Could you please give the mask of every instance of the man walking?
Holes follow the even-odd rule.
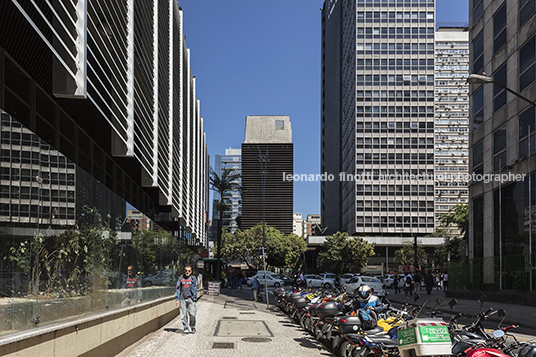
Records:
[[[424,277],[424,282],[426,286],[426,291],[428,295],[431,295],[431,292],[433,288],[434,282],[434,278],[429,270]]]
[[[195,326],[196,322],[196,306],[198,289],[196,277],[191,275],[192,274],[192,270],[191,266],[185,266],[184,274],[179,277],[176,287],[176,295],[175,293],[176,304],[180,310],[180,314],[183,324],[183,333],[186,334],[196,332]],[[187,321],[189,316],[189,322]]]
[[[443,292],[446,292],[448,289],[448,274],[446,271],[443,276]]]
[[[254,301],[259,301],[258,298],[259,293],[260,289],[260,284],[257,278],[257,276],[254,276],[253,280],[252,278],[252,283],[251,288],[253,291],[254,297]]]

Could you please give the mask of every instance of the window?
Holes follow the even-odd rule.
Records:
[[[482,14],[483,12],[483,0],[474,0],[473,7],[473,23],[476,23]]]
[[[483,107],[484,101],[483,90],[483,86],[481,86],[473,95],[472,97],[473,101],[473,128],[475,128],[482,124],[483,120]]]
[[[494,34],[494,53],[498,52],[502,48],[506,42],[506,1],[499,9],[495,14],[493,18]]]
[[[483,174],[483,141],[480,142],[473,146],[473,172],[476,174]]]
[[[506,125],[504,125],[493,133],[493,170],[495,171],[499,170],[505,166],[506,166]]]
[[[534,36],[528,40],[526,44],[521,47],[518,52],[519,66],[520,79],[519,80],[520,92],[524,89],[534,81],[536,76],[535,73],[535,67],[536,51],[535,40],[536,36]]]
[[[536,0],[519,0],[519,26],[521,27],[535,12],[535,6]]]
[[[506,89],[500,86],[501,85],[494,84],[494,102],[493,104],[494,108],[494,112],[501,108],[506,104],[507,94]],[[508,84],[506,79],[507,75],[507,66],[505,63],[500,69],[496,71],[493,78],[495,82],[497,82],[505,86]]]
[[[530,136],[530,151],[534,152],[536,148],[534,134],[535,129],[536,131],[535,118],[535,108],[531,106],[528,109],[519,114],[519,159],[527,155],[529,150],[529,144],[528,140]]]
[[[475,37],[475,39],[473,43],[473,73],[479,73],[483,67],[484,60],[483,57],[484,42],[483,39],[483,30],[479,35]]]

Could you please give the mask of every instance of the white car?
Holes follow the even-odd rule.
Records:
[[[394,276],[396,275],[392,274],[389,274],[384,278],[383,282],[387,288],[393,288]],[[403,286],[403,282],[405,281],[405,275],[403,274],[399,274],[399,282],[398,286],[401,287]]]
[[[349,280],[355,276],[355,274],[351,273],[348,273],[344,274],[339,277],[340,283],[340,284],[344,286]]]
[[[306,277],[307,283],[307,287],[311,287],[318,288],[322,286],[326,288],[331,288],[334,284],[334,279],[335,275],[333,273],[333,279],[329,279],[331,278],[329,276],[325,279],[320,275],[308,274]],[[329,275],[332,275],[330,274],[323,274],[324,276]]]
[[[272,275],[268,274],[267,277],[267,283],[268,287],[272,287],[279,288],[279,287],[284,285],[284,284],[283,280],[275,278]],[[257,277],[259,282],[261,286],[265,287],[265,282],[264,275],[259,274],[247,279],[247,283],[250,287],[252,284],[252,278]]]
[[[323,273],[319,275],[324,281],[325,286],[327,287],[334,286],[335,284],[336,274],[330,273]],[[329,286],[326,285],[329,284]]]
[[[373,289],[373,294],[379,296],[385,295],[385,285],[381,281],[377,279],[372,277],[362,276],[356,276],[351,278],[346,285],[346,292],[351,296],[355,296],[354,291],[363,285],[366,285]]]

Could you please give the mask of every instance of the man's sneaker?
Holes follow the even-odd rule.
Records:
[[[185,335],[189,334],[191,332],[188,330],[184,330],[183,333]]]
[[[194,328],[192,328],[191,333],[194,334],[196,333],[196,329]]]

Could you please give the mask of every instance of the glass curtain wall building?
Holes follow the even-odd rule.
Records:
[[[194,265],[198,256],[191,246],[207,246],[208,174],[209,161],[196,87],[183,27],[183,13],[175,0],[132,0],[120,1],[98,0],[30,2],[0,1],[0,102],[1,118],[0,197],[0,316],[0,336],[101,311],[107,311],[174,294],[178,274],[186,264]],[[142,229],[126,219],[128,204],[134,207],[167,230]]]
[[[226,192],[224,199],[225,209],[222,213],[222,227],[226,227],[230,233],[234,233],[239,227],[237,219],[242,213],[242,200],[240,190]],[[224,170],[232,170],[232,173],[241,174],[241,149],[234,149],[230,148],[225,150],[225,155],[215,155],[215,172],[220,176]],[[215,207],[216,202],[220,202],[220,196],[218,192],[214,191],[213,222],[217,221],[218,211]],[[239,178],[236,183],[241,183],[241,179]],[[215,222],[214,227],[218,225]]]
[[[435,2],[431,0],[331,0],[324,2],[322,30],[322,147],[321,170],[334,178],[321,183],[321,202],[322,226],[327,228],[326,235],[339,230],[354,233],[407,236],[430,234],[434,232],[434,60]]]

